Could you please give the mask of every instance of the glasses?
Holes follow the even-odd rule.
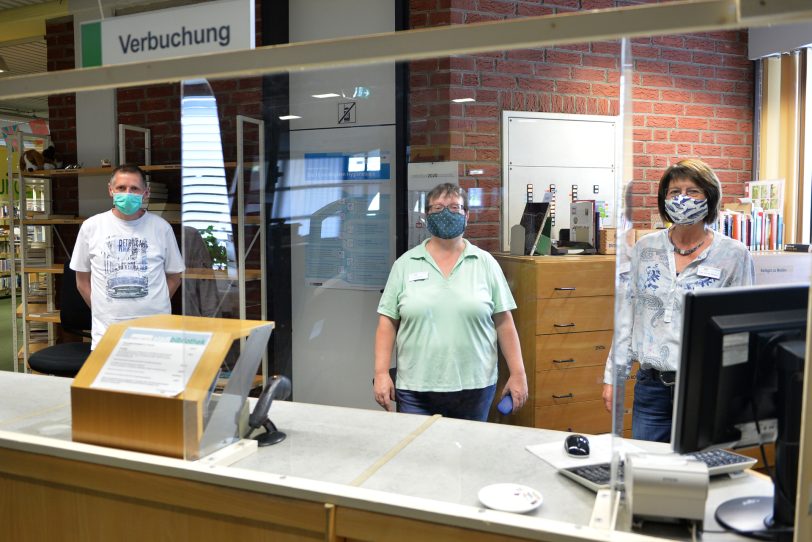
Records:
[[[688,188],[685,192],[686,195],[694,199],[704,199],[705,195],[704,191],[698,188]],[[683,192],[679,189],[671,189],[667,191],[666,196],[669,199],[681,195]]]
[[[432,214],[441,212],[445,209],[447,209],[454,213],[459,213],[460,211],[464,211],[463,205],[454,203],[456,204],[450,204],[446,206],[441,204],[433,204],[428,206],[429,214]]]

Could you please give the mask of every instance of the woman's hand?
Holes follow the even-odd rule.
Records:
[[[376,402],[387,411],[393,411],[393,407],[392,403],[395,399],[395,387],[388,371],[387,372],[376,374],[373,382],[374,394]]]
[[[528,397],[528,387],[525,372],[515,374],[511,374],[506,383],[502,391],[500,398],[510,393],[513,403],[513,408],[512,412],[514,413],[524,406]]]
[[[386,316],[380,314],[375,339],[375,354],[373,388],[376,402],[387,411],[393,411],[392,403],[395,399],[395,387],[389,372],[392,351],[394,346],[399,322]]]
[[[602,398],[603,398],[606,410],[611,413],[613,404],[613,385],[609,384],[603,384]]]
[[[498,344],[502,351],[510,374],[505,386],[502,391],[500,399],[510,392],[512,399],[514,413],[524,405],[528,397],[528,388],[526,374],[523,362],[521,349],[518,336],[512,316],[510,311],[503,311],[492,316],[497,332]]]

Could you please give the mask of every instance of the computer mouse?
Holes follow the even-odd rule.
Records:
[[[585,436],[578,434],[570,434],[565,440],[564,445],[565,451],[570,457],[579,458],[585,458],[589,456],[590,452],[589,441]]]

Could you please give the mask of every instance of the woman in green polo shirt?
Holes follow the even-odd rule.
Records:
[[[426,200],[427,228],[431,237],[401,256],[394,264],[378,307],[379,320],[376,332],[374,393],[376,401],[387,410],[392,410],[392,400],[397,401],[400,412],[424,414],[485,421],[496,391],[497,371],[497,350],[500,345],[511,374],[499,397],[511,393],[514,411],[522,407],[527,399],[528,387],[517,332],[510,312],[516,305],[500,267],[491,255],[468,242],[463,236],[468,217],[467,193],[455,184],[441,184],[428,193]],[[389,374],[392,351],[397,346],[397,389]]]

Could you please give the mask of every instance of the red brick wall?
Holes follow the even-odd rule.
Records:
[[[48,96],[50,136],[56,151],[57,160],[62,161],[64,165],[75,163],[77,159],[75,93]],[[74,68],[74,26],[71,16],[46,21],[47,71],[58,71]],[[56,214],[76,215],[78,211],[78,191],[76,178],[55,178],[51,180],[52,200],[52,212]],[[79,226],[61,226],[59,230],[60,237],[69,249],[73,247]],[[55,242],[54,259],[56,263],[63,263],[68,257],[59,244]],[[58,282],[57,289],[62,286]]]
[[[75,94],[52,95],[48,98],[50,126],[51,134],[59,157],[64,161],[72,163],[76,161],[76,125]],[[47,71],[56,71],[74,68],[74,27],[72,18],[61,18],[52,20],[46,22]]]
[[[618,114],[619,42],[598,42],[550,48],[531,49],[434,59],[410,63],[410,120],[412,161],[460,160],[460,183],[466,187],[482,187],[487,196],[484,210],[474,213],[466,235],[476,244],[488,250],[498,250],[501,177],[500,120],[502,110],[608,115]],[[656,209],[656,184],[664,167],[681,158],[698,157],[707,161],[719,174],[726,200],[743,194],[743,182],[752,179],[753,65],[746,57],[747,33],[733,31],[637,39],[633,41],[634,179],[632,204],[634,221],[647,226],[652,209]],[[540,2],[485,0],[410,0],[412,28],[450,24],[460,24],[612,6],[618,2],[554,1]],[[476,102],[458,104],[450,102],[451,98],[474,97]],[[471,169],[483,169],[485,174],[474,177],[466,174]]]
[[[176,83],[121,89],[117,91],[118,122],[151,129],[152,164],[169,164],[180,163],[181,149],[180,116],[181,84]],[[209,82],[217,101],[224,158],[226,162],[236,161],[236,116],[239,114],[261,119],[262,89],[261,77],[239,79],[215,80]],[[127,139],[127,161],[141,163],[145,160],[139,147],[140,138]],[[261,24],[262,16],[261,3],[257,0],[255,10],[256,43],[261,43]]]
[[[181,142],[180,108],[181,96],[181,85],[176,83],[121,89],[117,91],[118,122],[151,129],[152,164],[171,164],[180,162]],[[240,114],[261,120],[262,90],[260,77],[211,81],[210,85],[217,102],[224,158],[226,162],[236,161],[236,116]],[[127,162],[144,163],[142,137],[131,131],[126,139],[127,149]]]
[[[118,122],[152,129],[152,163],[178,163],[180,159],[180,84],[168,84],[121,89],[117,91]],[[225,157],[226,161],[233,161],[236,157],[236,124],[234,118],[238,113],[261,119],[261,78],[247,78],[238,80],[211,81],[211,85],[218,101]],[[77,158],[75,95],[68,94],[49,97],[49,115],[51,131],[58,153],[66,163],[75,163]],[[75,68],[74,27],[72,16],[46,22],[48,71]],[[144,163],[143,151],[138,148],[139,137],[128,138],[128,161]],[[262,15],[260,1],[256,2],[256,42],[261,44],[261,25]]]

